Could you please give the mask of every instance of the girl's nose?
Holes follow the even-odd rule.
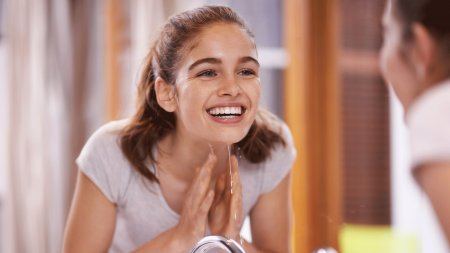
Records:
[[[233,97],[238,95],[241,91],[241,89],[236,79],[234,78],[228,78],[224,80],[223,81],[220,86],[218,92],[219,92],[219,96],[231,96]]]

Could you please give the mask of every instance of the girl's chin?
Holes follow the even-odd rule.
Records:
[[[244,139],[247,133],[228,133],[224,132],[224,133],[217,134],[216,136],[210,136],[210,138],[208,138],[208,141],[212,144],[216,144],[221,145],[219,144],[231,145],[239,142],[243,139]]]

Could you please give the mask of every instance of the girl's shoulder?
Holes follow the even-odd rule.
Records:
[[[423,164],[436,161],[443,162],[448,162],[450,155],[450,133],[448,129],[450,128],[450,99],[450,80],[435,86],[419,97],[417,101],[413,104],[408,113],[406,120],[409,130],[410,153],[412,170]]]
[[[76,161],[80,170],[93,181],[111,202],[116,203],[120,202],[125,193],[133,173],[130,165],[122,153],[120,143],[120,136],[121,130],[127,125],[127,120],[111,121],[105,124],[96,130],[90,137],[81,151]]]
[[[101,126],[92,134],[91,138],[106,138],[115,136],[119,136],[122,131],[128,124],[130,120],[128,119],[120,119],[122,120],[117,120],[108,122]]]
[[[120,147],[120,143],[119,143],[122,130],[128,125],[129,119],[123,119],[121,120],[111,121],[99,127],[88,139],[83,149],[87,149],[91,151],[98,151],[102,150],[106,148],[110,151],[119,151]]]

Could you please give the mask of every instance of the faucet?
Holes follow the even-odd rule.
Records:
[[[314,251],[312,252],[315,253],[337,253],[337,252],[334,248],[330,247],[324,247],[326,248],[321,248],[317,249]]]
[[[221,249],[228,253],[245,253],[244,249],[235,241],[221,236],[206,236],[199,241],[191,251],[190,253],[204,253],[212,249]],[[331,247],[326,247],[324,248],[320,248],[313,251],[313,253],[338,253],[335,249]]]
[[[233,253],[246,253],[243,249],[237,242],[232,239],[228,239],[224,237],[220,236],[206,236],[198,242],[195,246],[191,251],[191,253],[202,253],[206,252],[211,249],[221,249],[226,251],[224,252]]]

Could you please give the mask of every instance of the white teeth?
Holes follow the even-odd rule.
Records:
[[[242,114],[242,108],[240,107],[216,107],[208,110],[209,114],[214,115],[238,115]]]

